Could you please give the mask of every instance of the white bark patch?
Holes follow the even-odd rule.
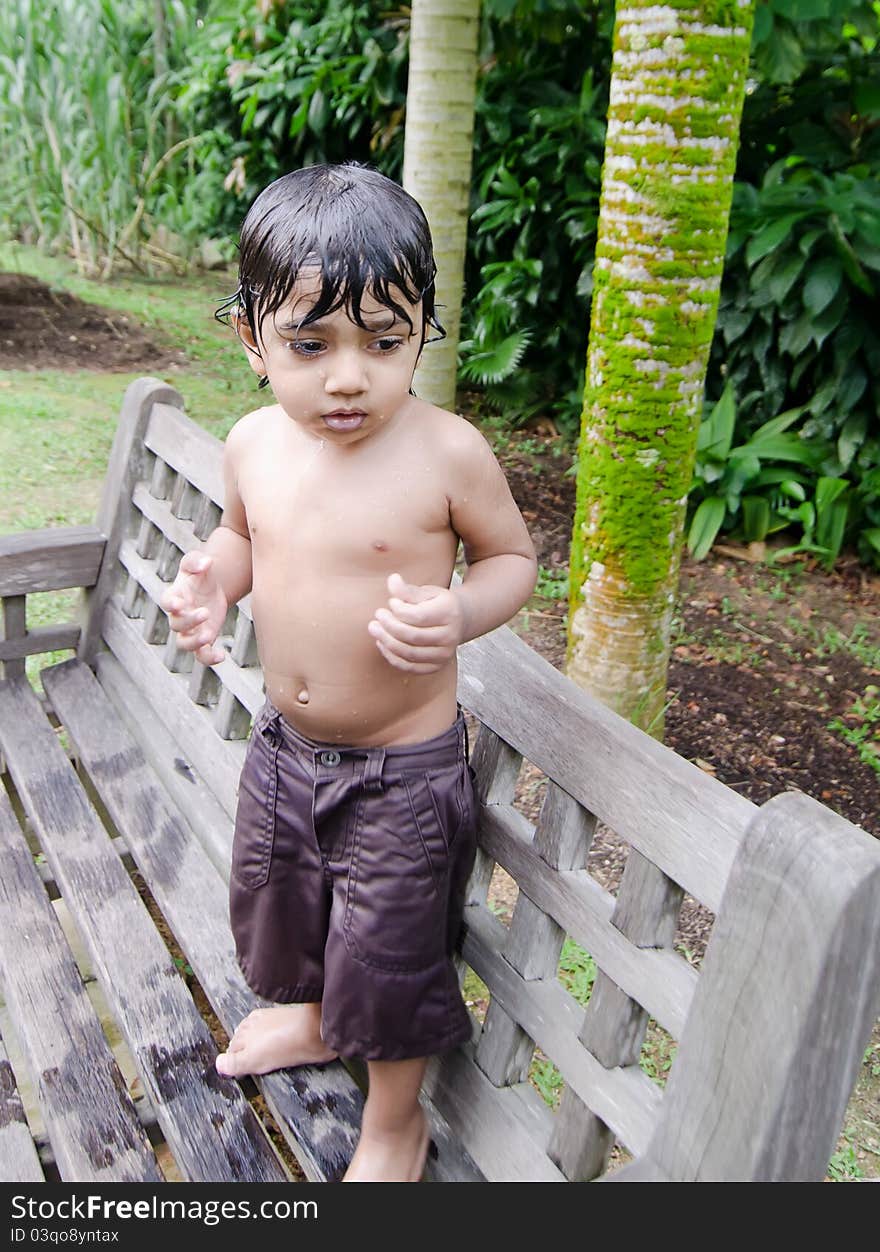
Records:
[[[635,460],[645,468],[649,468],[655,464],[660,458],[660,451],[655,448],[641,449],[635,453]]]

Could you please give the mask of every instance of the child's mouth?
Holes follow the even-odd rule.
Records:
[[[358,429],[365,420],[366,414],[359,410],[338,410],[323,416],[323,421],[331,430],[345,432]]]

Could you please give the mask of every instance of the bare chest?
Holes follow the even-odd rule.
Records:
[[[312,568],[325,564],[328,571],[360,573],[391,571],[422,557],[444,555],[458,543],[450,527],[448,498],[430,468],[401,465],[390,459],[384,467],[374,461],[360,466],[338,465],[317,455],[304,463],[279,472],[278,466],[253,466],[239,486],[247,515],[255,561],[301,562]]]

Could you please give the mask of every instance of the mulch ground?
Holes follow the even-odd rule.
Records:
[[[126,372],[141,370],[154,373],[185,365],[187,361],[185,353],[157,346],[146,332],[125,314],[82,302],[68,292],[50,287],[36,278],[26,275],[0,272],[0,370],[81,369]]]

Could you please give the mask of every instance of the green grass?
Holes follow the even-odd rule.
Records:
[[[835,730],[847,744],[855,749],[861,761],[880,775],[880,688],[870,684],[865,690],[864,696],[856,699],[848,713],[841,718],[836,718],[828,723],[829,729]]]
[[[85,523],[93,519],[124,389],[138,374],[97,371],[19,370],[0,374],[0,530]],[[101,284],[78,276],[65,258],[45,256],[32,248],[7,243],[0,246],[0,269],[31,274],[86,301],[128,313],[147,328],[158,347],[183,349],[188,363],[163,375],[183,396],[188,414],[209,432],[222,438],[239,417],[259,404],[254,376],[230,330],[214,322],[213,310],[235,284],[230,271],[179,279],[152,280],[136,276]]]
[[[569,591],[569,575],[567,569],[559,570],[553,570],[541,564],[538,569],[538,574],[535,593],[539,597],[557,602],[567,600]]]

